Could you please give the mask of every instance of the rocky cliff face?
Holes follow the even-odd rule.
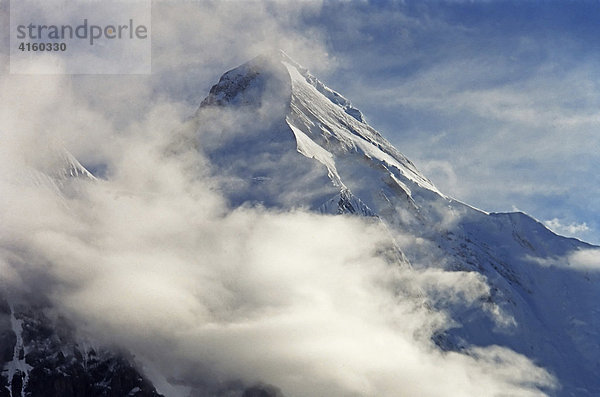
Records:
[[[60,316],[52,318],[45,313],[51,312],[50,308],[22,303],[9,305],[5,299],[0,307],[0,348],[2,355],[0,364],[4,368],[0,382],[0,396],[60,397],[99,396],[123,397],[121,396],[156,397],[160,396],[149,381],[135,368],[133,358],[123,351],[99,346],[93,347],[76,338],[75,327]]]

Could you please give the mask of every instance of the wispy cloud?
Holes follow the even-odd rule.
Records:
[[[591,248],[589,249],[582,249],[576,250],[563,257],[552,257],[546,258],[534,257],[530,257],[529,260],[543,266],[552,266],[562,268],[567,268],[587,272],[592,271],[596,272],[600,270],[600,250],[595,248]]]
[[[590,231],[589,226],[585,222],[581,223],[573,223],[563,224],[557,217],[552,219],[544,222],[547,227],[559,234],[562,234],[568,236],[576,236],[581,233]]]
[[[600,249],[589,249],[587,250],[580,250],[572,254],[569,258],[569,263],[574,267],[581,270],[587,270],[600,271]]]

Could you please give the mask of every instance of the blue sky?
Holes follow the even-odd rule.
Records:
[[[521,210],[550,225],[555,231],[600,244],[600,175],[600,112],[599,76],[600,66],[600,2],[516,2],[504,1],[472,2],[408,1],[404,2],[366,2],[326,3],[317,18],[308,17],[305,23],[323,28],[329,55],[336,59],[336,68],[324,78],[329,85],[341,92],[366,114],[367,120],[413,161],[445,192],[479,208],[489,211]]]

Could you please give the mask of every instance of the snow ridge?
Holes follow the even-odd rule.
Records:
[[[335,155],[351,152],[359,153],[377,162],[383,162],[392,168],[403,178],[408,179],[427,189],[444,196],[430,181],[417,170],[413,163],[398,151],[384,138],[365,122],[360,111],[352,106],[348,100],[336,92],[330,89],[282,52],[281,57],[291,79],[292,95],[290,106],[291,110],[286,119],[287,123],[314,140],[316,144]]]

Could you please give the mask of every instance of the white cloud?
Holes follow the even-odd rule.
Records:
[[[557,218],[552,219],[543,222],[546,226],[558,234],[569,236],[577,236],[582,233],[590,231],[590,227],[588,226],[586,222],[580,223],[574,223],[565,224]]]
[[[551,266],[564,268],[568,268],[581,271],[600,271],[600,249],[594,248],[589,249],[579,249],[572,252],[565,256],[544,258],[538,257],[528,257],[529,260],[542,266]]]
[[[600,271],[600,249],[587,249],[585,250],[579,250],[571,254],[568,259],[569,265],[573,266],[575,269],[585,270]]]
[[[435,160],[429,161],[423,160],[419,162],[421,171],[433,181],[437,187],[447,194],[458,197],[462,196],[460,191],[461,187],[457,176],[453,166],[449,161]]]

